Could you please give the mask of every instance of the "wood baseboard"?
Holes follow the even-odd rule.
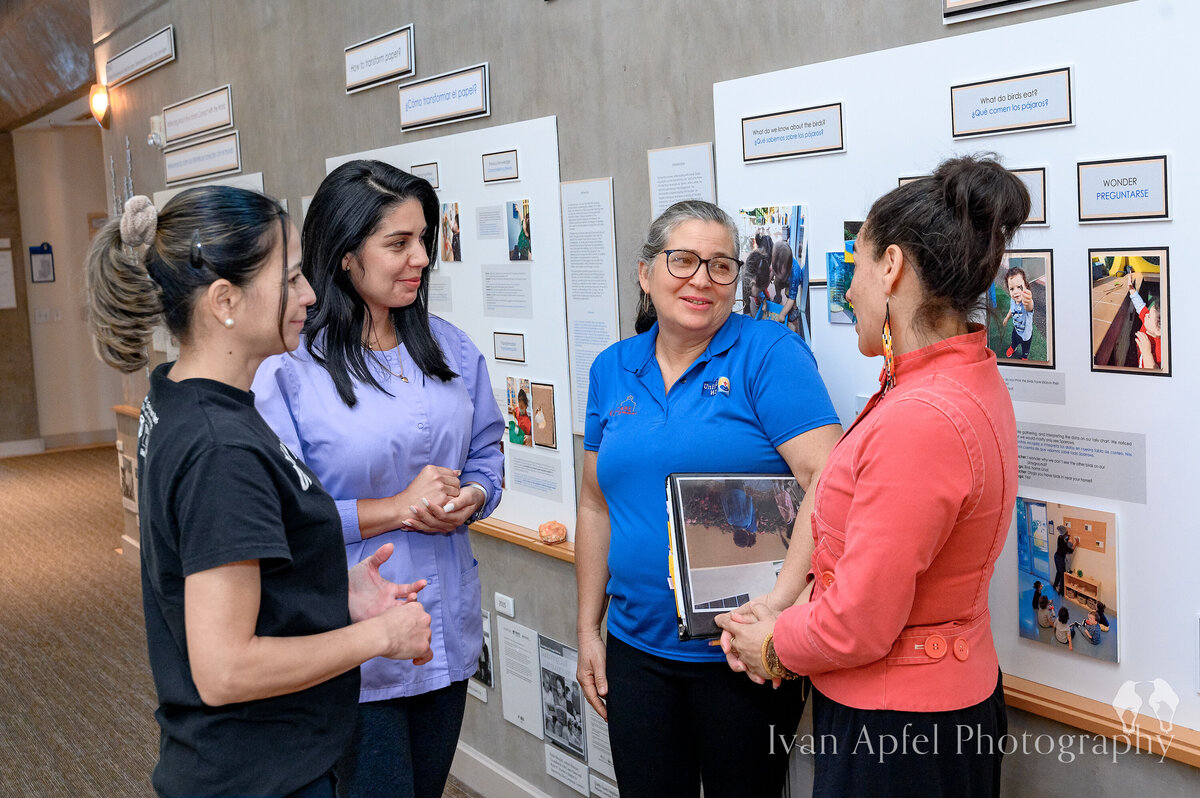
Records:
[[[1200,767],[1200,732],[1175,725],[1168,732],[1156,717],[1140,714],[1133,719],[1131,731],[1127,731],[1113,706],[1004,673],[1005,698],[1007,706],[1019,709],[1098,735],[1112,739],[1122,745],[1128,743],[1130,750],[1136,749],[1175,760],[1196,767]]]

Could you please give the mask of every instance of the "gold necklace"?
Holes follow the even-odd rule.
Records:
[[[410,382],[404,373],[402,356],[397,352],[398,359],[400,370],[399,374],[391,370],[387,364],[385,359],[381,359],[374,351],[382,351],[382,344],[372,322],[371,331],[374,335],[376,344],[380,350],[372,350],[369,345],[370,337],[368,340],[368,350],[372,352],[375,360],[383,369],[393,376],[398,378],[405,383]],[[398,336],[397,332],[397,350],[399,345]]]

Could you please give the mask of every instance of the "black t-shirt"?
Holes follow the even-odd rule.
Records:
[[[139,497],[143,596],[149,655],[159,702],[156,716],[161,728],[160,759],[153,776],[154,788],[164,795],[279,796],[298,789],[329,770],[348,744],[355,720],[359,681],[358,668],[298,693],[219,707],[203,705],[191,676],[184,623],[184,577],[236,561],[259,560],[261,573],[261,597],[256,633],[261,636],[302,636],[349,625],[347,570],[339,516],[334,502],[308,468],[284,446],[255,410],[252,394],[222,383],[200,379],[172,382],[166,375],[172,363],[155,369],[141,412],[138,439]]]

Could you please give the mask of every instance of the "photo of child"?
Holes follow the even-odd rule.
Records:
[[[811,322],[809,310],[809,275],[806,230],[806,208],[800,205],[787,206],[765,206],[740,210],[737,219],[740,249],[744,263],[741,274],[741,311],[757,319],[783,323],[806,340],[811,340]]]
[[[531,242],[530,211],[530,204],[529,200],[506,202],[507,231],[510,261],[532,260]]]
[[[1170,357],[1168,311],[1168,249],[1089,250],[1091,281],[1093,371],[1112,371],[1170,376]]]
[[[442,203],[441,208],[440,234],[441,242],[440,253],[442,262],[462,262],[460,226],[458,203]]]
[[[1116,514],[1081,507],[1017,497],[1016,508],[1019,619],[1019,634],[1023,638],[1108,662],[1118,662],[1118,634],[1117,606],[1116,543]]]
[[[996,277],[985,298],[989,348],[994,352],[1000,364],[1052,368],[1054,364],[1053,310],[1052,293],[1052,251],[1012,250],[1005,254]]]
[[[533,441],[532,421],[530,407],[531,385],[529,380],[515,377],[508,377],[506,381],[507,388],[506,403],[508,418],[508,441],[515,444],[532,447]]]

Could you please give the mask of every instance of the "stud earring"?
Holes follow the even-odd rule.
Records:
[[[885,360],[884,379],[880,391],[885,392],[894,386],[896,381],[892,333],[890,326],[890,296],[888,296],[885,305],[885,316],[882,329],[882,342]]]
[[[235,323],[233,318],[226,318],[224,321],[224,326],[227,328],[232,328]]]

